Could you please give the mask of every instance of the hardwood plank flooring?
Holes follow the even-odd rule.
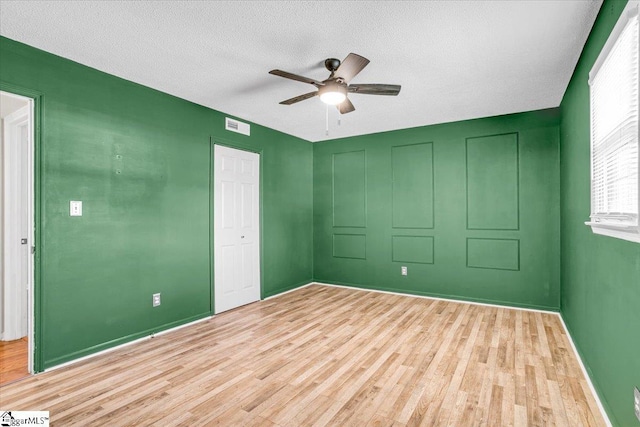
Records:
[[[0,385],[6,384],[29,376],[28,365],[28,342],[26,336],[25,338],[9,341],[0,341]]]
[[[606,426],[557,315],[315,285],[220,314],[209,320],[63,368],[0,387],[0,408],[11,410],[49,410],[53,426],[144,426],[151,425],[300,426],[304,425],[363,426]]]

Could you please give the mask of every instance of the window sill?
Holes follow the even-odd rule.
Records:
[[[625,240],[633,242],[640,243],[640,230],[638,226],[620,227],[621,226],[607,225],[602,223],[585,222],[585,224],[591,227],[593,233]]]

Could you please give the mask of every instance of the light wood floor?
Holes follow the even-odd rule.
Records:
[[[294,426],[312,425],[357,426],[501,426],[596,426],[605,425],[559,320],[556,315],[314,285],[215,316],[210,320],[61,369],[31,377],[0,388],[0,407],[6,410],[49,410],[53,426],[233,425]]]
[[[0,341],[0,385],[6,384],[25,377],[29,376],[28,365],[28,342],[26,336],[25,338],[9,341]]]

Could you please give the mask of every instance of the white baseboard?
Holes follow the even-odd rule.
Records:
[[[269,300],[313,285],[342,288],[361,291],[372,292],[443,301],[458,303],[519,310],[557,315],[564,329],[584,376],[595,399],[599,409],[608,427],[613,427],[603,406],[574,343],[573,339],[560,313],[546,310],[534,309],[468,301],[426,296],[371,289],[318,282],[311,282],[306,284],[280,293],[266,298],[263,301]],[[152,338],[161,335],[211,319],[214,316],[211,316],[181,325],[144,337],[89,355],[46,369],[44,372],[48,372],[117,350]]]
[[[311,285],[315,284],[315,282],[310,282],[308,283],[291,289],[268,297],[263,299],[262,301],[264,301],[269,300],[294,291],[305,288]]]
[[[595,388],[579,354],[576,347],[572,337],[565,323],[563,318],[560,313],[557,313],[561,323],[565,331],[570,343],[574,353],[578,361],[584,376],[595,399],[599,409],[608,427],[613,427],[610,421],[598,394],[595,389]]]
[[[536,309],[523,307],[486,303],[448,298],[428,296],[397,292],[363,288],[355,286],[350,286],[340,285],[318,282],[313,282],[312,284],[324,286],[334,287],[364,291],[411,297],[456,303],[476,305],[500,308],[513,309],[552,314],[558,314],[557,312],[549,310]]]
[[[339,285],[317,282],[313,282],[306,286],[313,284],[324,286],[333,287],[372,292],[420,298],[466,304],[512,309],[550,314],[558,316],[571,345],[573,351],[579,363],[580,367],[592,393],[600,411],[608,427],[613,427],[603,406],[599,396],[594,387],[590,377],[576,348],[571,335],[560,313],[552,311],[519,307],[508,306],[470,301],[459,300],[402,293],[363,288],[352,286]]]
[[[132,345],[148,340],[156,336],[163,335],[210,319],[214,316],[209,316],[204,318],[168,329],[146,336],[97,352],[45,369],[43,372],[48,372],[62,368],[95,357]],[[262,301],[264,301],[313,285],[315,282],[310,282],[306,284],[266,298]]]
[[[107,349],[94,353],[45,369],[43,372],[48,372],[62,368],[86,360],[112,352],[119,349],[151,339],[157,336],[163,335],[177,330],[183,328],[211,319],[214,316],[210,316],[180,325],[172,328],[148,335]]]

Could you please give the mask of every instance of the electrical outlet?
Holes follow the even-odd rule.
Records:
[[[401,275],[406,276],[407,276],[408,272],[407,268],[406,266],[402,266],[401,269]]]
[[[634,387],[634,408],[635,414],[638,420],[640,421],[640,390],[638,387]]]
[[[153,294],[152,301],[153,307],[156,307],[161,305],[161,294],[159,293]]]

